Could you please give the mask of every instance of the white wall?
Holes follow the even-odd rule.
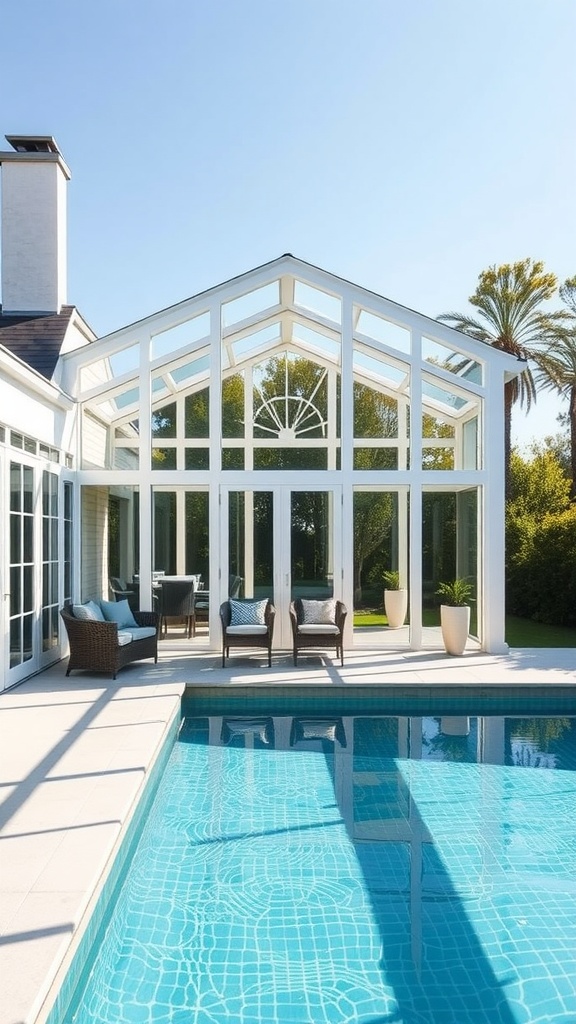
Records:
[[[71,435],[75,412],[60,408],[50,401],[45,400],[31,389],[27,389],[23,382],[3,377],[0,381],[0,422],[13,429],[33,437],[46,443],[70,450]]]

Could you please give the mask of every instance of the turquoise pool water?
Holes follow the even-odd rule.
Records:
[[[287,715],[248,717],[224,714],[186,717],[175,745],[86,982],[64,1019],[80,1024],[274,1024],[575,1024],[576,1008],[576,718],[476,716]]]

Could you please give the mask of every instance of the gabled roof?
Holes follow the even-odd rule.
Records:
[[[76,307],[72,305],[62,306],[61,313],[39,314],[11,314],[0,312],[0,344],[48,380],[51,380],[68,330],[77,312]]]

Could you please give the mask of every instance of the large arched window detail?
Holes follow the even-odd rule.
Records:
[[[264,360],[253,364],[224,379],[222,387],[222,423],[223,445],[222,465],[224,469],[252,469],[275,470],[291,469],[314,470],[340,467],[340,441],[340,377],[336,369],[290,350],[284,350]]]

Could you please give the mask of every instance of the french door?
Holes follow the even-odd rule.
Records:
[[[21,458],[11,458],[6,468],[7,486],[4,490],[8,540],[4,569],[3,594],[6,645],[1,688],[14,685],[59,658],[59,603],[71,594],[68,567],[70,563],[69,542],[65,545],[68,554],[60,560],[61,539],[68,540],[71,521],[70,492],[64,491],[64,509],[60,507],[59,476],[49,468]],[[64,590],[61,579],[61,560],[64,565]]]
[[[290,601],[297,597],[323,599],[342,596],[342,554],[341,489],[336,487],[310,489],[281,485],[266,489],[226,490],[222,506],[225,511],[222,533],[223,549],[221,555],[221,563],[232,579],[241,577],[240,596],[246,598],[272,598],[276,608],[274,647],[289,649],[292,645],[289,611]]]

